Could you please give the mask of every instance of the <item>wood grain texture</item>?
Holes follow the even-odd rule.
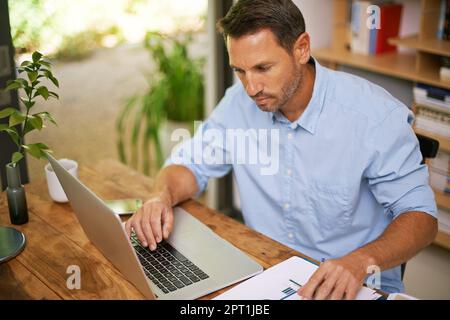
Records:
[[[0,300],[26,300],[30,299],[39,300],[60,300],[61,298],[43,283],[19,262],[15,258],[6,263],[0,264]]]
[[[63,217],[64,210],[47,211],[48,202],[41,202],[37,196],[29,193],[27,198],[29,205],[29,222],[25,225],[15,227],[27,236],[27,244],[25,249],[16,259],[34,274],[38,279],[59,296],[64,299],[142,299],[143,297],[135,287],[125,279],[87,239],[78,223],[71,212]],[[73,265],[78,266],[81,272],[81,288],[72,290],[67,287],[66,282],[70,275],[67,273],[68,267]],[[53,215],[54,221],[45,221],[36,212],[44,215]],[[0,215],[0,224],[9,225],[9,219],[4,215]],[[0,201],[0,212],[7,209],[4,197]],[[74,241],[77,238],[83,248]]]

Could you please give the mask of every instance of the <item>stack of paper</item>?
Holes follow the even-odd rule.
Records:
[[[310,262],[299,257],[294,256],[266,270],[262,273],[238,285],[226,292],[216,297],[217,300],[300,300],[300,296],[297,293],[298,289],[305,284],[316,270],[318,266]],[[363,287],[358,294],[356,300],[375,300],[382,296],[368,287]]]

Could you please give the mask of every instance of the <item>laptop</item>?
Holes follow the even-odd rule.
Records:
[[[220,237],[204,224],[180,207],[174,207],[174,225],[173,230],[168,239],[159,244],[156,252],[142,246],[134,234],[129,238],[120,217],[116,214],[97,196],[77,179],[70,174],[51,155],[47,155],[49,161],[65,192],[81,226],[89,239],[118,270],[148,299],[175,299],[184,300],[197,298],[258,274],[264,269],[257,263],[244,253],[225,240]]]

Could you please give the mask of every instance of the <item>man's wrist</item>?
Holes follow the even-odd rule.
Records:
[[[171,207],[174,205],[173,200],[173,198],[168,188],[161,188],[163,189],[153,191],[149,198],[149,201],[153,200],[157,200],[162,202],[166,204],[167,206]]]
[[[374,256],[369,253],[358,250],[354,252],[351,255],[358,259],[363,269],[366,274],[370,274],[372,269],[373,269],[373,266],[378,266],[378,263]]]

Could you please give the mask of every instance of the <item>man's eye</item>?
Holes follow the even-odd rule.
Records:
[[[269,70],[270,68],[270,66],[259,66],[258,69],[258,71],[260,71],[264,72]]]

